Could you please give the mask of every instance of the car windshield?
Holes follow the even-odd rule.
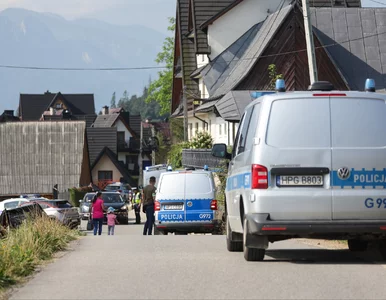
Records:
[[[118,194],[109,193],[107,194],[102,194],[102,198],[105,203],[124,203],[120,195]]]
[[[13,202],[9,202],[4,204],[4,208],[6,209],[10,209],[15,208],[18,206],[19,201],[15,201]]]
[[[109,186],[110,185],[106,186],[105,190],[109,191],[109,190],[113,191],[121,189],[120,188],[120,186],[115,186],[111,185]]]
[[[84,200],[86,202],[91,202],[91,201],[93,198],[95,194],[86,194]]]

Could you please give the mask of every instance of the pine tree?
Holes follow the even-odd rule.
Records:
[[[116,93],[114,92],[112,96],[110,107],[112,108],[116,108]]]

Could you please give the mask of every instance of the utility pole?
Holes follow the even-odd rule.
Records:
[[[310,15],[309,4],[309,0],[302,0],[302,4],[304,20],[305,35],[307,48],[308,64],[309,68],[310,82],[311,84],[318,80],[317,69],[315,52],[313,36],[312,25],[309,15]]]
[[[155,145],[153,145],[152,150],[152,166],[156,165],[155,164],[155,156],[156,154],[154,148]],[[154,137],[155,139],[155,129],[154,124],[151,124],[152,139],[153,143],[155,141]]]
[[[187,105],[186,90],[186,86],[184,86],[183,91],[183,99],[184,117],[184,140],[185,142],[188,141],[188,110]]]
[[[139,186],[143,186],[143,127],[142,120],[141,118],[140,129],[140,146],[139,163],[139,175],[138,184]]]

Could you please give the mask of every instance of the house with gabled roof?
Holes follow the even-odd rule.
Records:
[[[86,126],[89,127],[94,121],[96,117],[95,109],[94,96],[93,94],[62,94],[61,92],[53,93],[48,91],[43,94],[20,94],[19,105],[19,116],[22,121],[47,121],[70,120],[82,120],[86,121]]]
[[[139,168],[141,160],[144,166],[151,165],[151,159],[150,157],[151,149],[144,144],[143,151],[143,157],[140,157],[141,116],[137,115],[133,115],[121,108],[111,108],[104,106],[100,115],[98,115],[91,127],[87,129],[90,152],[90,156],[94,178],[94,184],[98,184],[98,182],[117,181],[119,173],[121,179],[133,185],[140,173]],[[143,132],[144,138],[151,136],[151,129],[143,128]],[[105,168],[107,162],[109,162],[110,169],[108,170],[99,168]],[[97,163],[102,159],[103,164]]]
[[[305,47],[302,13],[298,2],[292,2],[292,10],[288,8],[289,2],[281,1],[269,1],[235,0],[197,26],[196,32],[200,32],[200,37],[188,31],[190,19],[195,20],[194,0],[189,1],[177,1],[177,13],[175,57],[177,63],[174,75],[172,105],[173,117],[181,117],[183,113],[182,92],[188,98],[189,138],[198,130],[206,130],[210,131],[216,142],[232,143],[237,126],[234,121],[228,122],[218,110],[218,106],[229,110],[224,102],[217,104],[223,97],[231,107],[240,109],[240,105],[231,104],[235,90],[246,91],[266,90],[270,83],[267,69],[270,63],[276,64],[278,73],[283,74],[285,79],[289,78],[290,90],[305,89],[308,84],[307,57]],[[320,63],[320,77],[334,82],[337,88],[349,88],[330,52],[324,50],[323,39],[316,41],[321,50],[317,53]],[[324,0],[310,2],[313,11],[326,10],[334,12],[342,9],[362,11],[360,0],[335,1]],[[199,53],[198,49],[207,49],[207,60],[202,59],[203,63],[196,62],[196,69],[190,72],[194,64],[192,51],[195,50]],[[287,51],[297,52],[297,56],[283,55]],[[337,19],[333,30],[342,26]],[[235,115],[240,113],[227,111],[226,114]],[[220,1],[205,1],[209,5]],[[327,24],[320,24],[319,28],[326,28]],[[249,96],[243,95],[244,103]],[[295,13],[299,13],[297,18],[293,18]],[[199,88],[199,92],[193,89],[189,87]],[[208,47],[202,46],[207,41]],[[206,38],[202,38],[202,34],[206,34]]]

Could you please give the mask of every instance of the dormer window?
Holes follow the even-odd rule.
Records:
[[[57,103],[55,108],[57,109],[61,109],[62,108],[62,104],[61,103]]]

